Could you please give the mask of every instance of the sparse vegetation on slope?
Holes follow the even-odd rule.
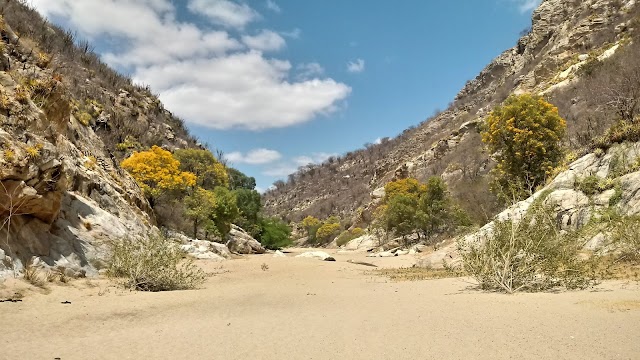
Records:
[[[627,8],[625,2],[581,2],[549,1],[535,13],[531,31],[526,32],[515,47],[503,53],[465,86],[448,109],[392,138],[385,138],[378,144],[366,144],[364,148],[330,159],[319,165],[304,166],[265,195],[265,206],[268,213],[286,216],[289,220],[297,222],[310,215],[321,219],[336,215],[361,227],[370,224],[374,217],[375,201],[371,194],[391,181],[412,177],[424,182],[431,176],[441,176],[447,183],[451,195],[477,224],[485,224],[504,207],[490,190],[490,171],[498,165],[484,149],[479,127],[494,108],[514,93],[542,94],[543,100],[558,109],[559,116],[566,120],[566,138],[553,146],[556,151],[558,144],[567,147],[574,160],[599,145],[602,149],[613,142],[636,139],[633,120],[624,120],[625,125],[596,141],[612,124],[637,112],[637,107],[633,107],[633,83],[638,62],[638,23],[640,8],[637,4]],[[539,177],[552,177],[555,170],[539,169]],[[562,162],[554,154],[551,167]],[[614,93],[626,94],[617,98]],[[536,179],[535,184],[545,184]],[[529,190],[536,186],[524,186]]]

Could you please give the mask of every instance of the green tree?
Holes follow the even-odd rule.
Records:
[[[211,220],[211,216],[214,212],[216,204],[214,192],[202,188],[198,188],[190,195],[184,198],[184,206],[186,207],[185,214],[189,219],[193,221],[193,237],[197,239],[199,227],[203,226],[210,229],[214,222]]]
[[[239,213],[239,209],[238,209],[235,195],[228,189],[224,187],[218,186],[213,191],[215,202],[210,218],[218,232],[223,237],[227,235],[230,231],[232,222],[238,217]]]
[[[397,236],[402,236],[404,240],[408,236],[416,232],[418,225],[418,198],[406,195],[396,195],[387,202],[383,217],[383,223],[387,231],[393,231]]]
[[[292,243],[290,236],[291,234],[291,229],[288,225],[276,218],[262,218],[260,221],[260,232],[258,236],[258,239],[263,246],[268,249],[275,250],[291,245]]]
[[[211,190],[218,186],[229,187],[229,178],[226,167],[217,160],[213,154],[209,150],[195,149],[180,149],[175,151],[173,155],[180,163],[180,170],[192,173],[196,175],[197,179],[197,185],[206,189]]]
[[[487,119],[482,136],[483,141],[494,155],[498,164],[493,171],[494,177],[494,190],[518,200],[532,194],[538,186],[544,183],[547,177],[560,162],[563,156],[561,142],[565,134],[566,122],[559,116],[557,108],[545,101],[542,97],[528,94],[510,96],[503,105],[496,107]]]
[[[260,232],[259,213],[262,209],[261,198],[260,194],[256,191],[243,188],[240,188],[232,191],[236,198],[237,204],[239,211],[239,217],[235,220],[237,225],[241,227],[250,234],[255,237]]]
[[[419,203],[418,218],[417,222],[424,235],[428,238],[439,233],[445,232],[460,225],[469,225],[469,221],[465,214],[458,208],[454,205],[448,192],[447,185],[440,177],[435,176],[429,178],[427,182],[426,192],[421,197]]]
[[[229,177],[230,185],[231,190],[242,189],[254,190],[256,186],[256,182],[254,177],[249,177],[245,175],[245,174],[234,168],[229,168],[227,169]]]

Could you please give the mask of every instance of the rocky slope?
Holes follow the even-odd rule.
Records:
[[[4,16],[0,20],[1,39],[0,44],[0,216],[0,273],[9,269],[18,270],[34,260],[50,266],[61,266],[76,274],[93,273],[98,268],[104,242],[125,236],[134,236],[154,231],[155,221],[146,199],[133,179],[119,167],[119,160],[139,147],[157,144],[169,149],[196,146],[178,119],[174,118],[147,89],[136,87],[100,62],[94,53],[74,45],[71,34],[49,24],[36,13],[17,1],[0,1]]]
[[[557,215],[559,225],[562,230],[569,231],[580,230],[607,212],[613,212],[622,216],[634,216],[640,214],[640,142],[616,145],[604,152],[590,153],[572,163],[551,182],[532,196],[505,209],[496,216],[496,220],[501,221],[511,220],[519,221],[536,201],[551,207]],[[454,242],[423,258],[418,264],[425,266],[439,268],[443,266],[443,261],[449,264],[456,263],[458,258],[457,244]],[[595,251],[607,250],[611,228],[606,225],[584,233],[583,245],[586,250]],[[462,241],[482,241],[493,232],[495,221],[491,221],[478,230],[464,237]],[[592,186],[586,185],[589,179],[594,179]]]
[[[396,137],[328,161],[320,166],[309,166],[290,176],[288,182],[276,184],[276,188],[265,195],[268,212],[298,221],[308,214],[323,218],[331,214],[352,220],[353,224],[365,224],[371,219],[371,202],[384,184],[395,178],[410,176],[423,180],[432,175],[442,175],[448,182],[453,193],[477,222],[484,223],[499,211],[500,207],[488,190],[486,175],[493,165],[489,155],[483,152],[478,126],[494,106],[504,100],[509,94],[531,92],[544,94],[549,98],[562,95],[579,86],[580,67],[597,58],[603,60],[625,46],[626,42],[636,34],[637,21],[640,11],[636,1],[592,0],[580,1],[546,0],[534,11],[531,31],[520,39],[516,46],[504,52],[463,88],[447,110]],[[585,98],[574,97],[561,103],[556,102],[562,115],[568,118],[569,144],[577,151],[582,144],[576,145],[586,126],[587,116],[570,117],[577,109],[596,109],[599,105]],[[602,127],[606,128],[606,119],[599,119]]]

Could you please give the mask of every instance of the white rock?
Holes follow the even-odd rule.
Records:
[[[343,249],[348,250],[354,251],[359,250],[369,250],[377,246],[377,241],[375,237],[367,234],[352,240],[347,243],[348,244],[343,245]]]
[[[315,251],[311,252],[307,252],[297,255],[296,258],[314,258],[322,260],[324,260],[328,258],[331,258],[331,256],[325,252],[319,251]]]
[[[589,55],[587,54],[581,54],[578,56],[578,60],[581,61],[586,61],[589,57]]]
[[[380,257],[391,257],[398,256],[394,253],[389,251],[384,251],[386,252],[381,252],[377,254],[379,258]]]
[[[396,257],[397,256],[401,256],[409,254],[410,251],[408,250],[399,250],[395,252]]]
[[[602,249],[605,245],[607,241],[606,237],[603,233],[599,233],[591,239],[586,243],[584,247],[586,250],[595,251]]]
[[[212,252],[206,252],[204,253],[199,253],[195,255],[195,258],[201,260],[219,261],[223,261],[226,259]]]
[[[231,251],[241,254],[261,254],[265,253],[266,249],[256,240],[247,233],[241,228],[233,224],[230,232],[227,236],[227,240],[226,245]]]
[[[273,256],[274,257],[286,257],[286,255],[279,250],[276,250]]]
[[[374,199],[379,199],[384,198],[386,193],[384,187],[379,187],[381,188],[376,189],[371,193],[371,197]]]

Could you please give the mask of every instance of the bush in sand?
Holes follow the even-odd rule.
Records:
[[[121,279],[123,284],[126,288],[144,291],[164,291],[194,289],[203,283],[206,277],[204,271],[194,264],[192,259],[185,258],[185,254],[176,244],[162,236],[151,236],[144,239],[136,239],[126,238],[119,241],[115,241],[110,244],[111,255],[108,261],[108,277]]]
[[[579,259],[578,254],[580,245],[573,233],[563,233],[559,230],[555,213],[550,209],[535,203],[521,221],[496,221],[493,233],[482,239],[462,240],[458,243],[462,259],[463,270],[476,280],[483,290],[511,293],[523,291],[533,292],[549,290],[560,287],[568,289],[583,289],[594,284],[595,261],[584,261]]]

